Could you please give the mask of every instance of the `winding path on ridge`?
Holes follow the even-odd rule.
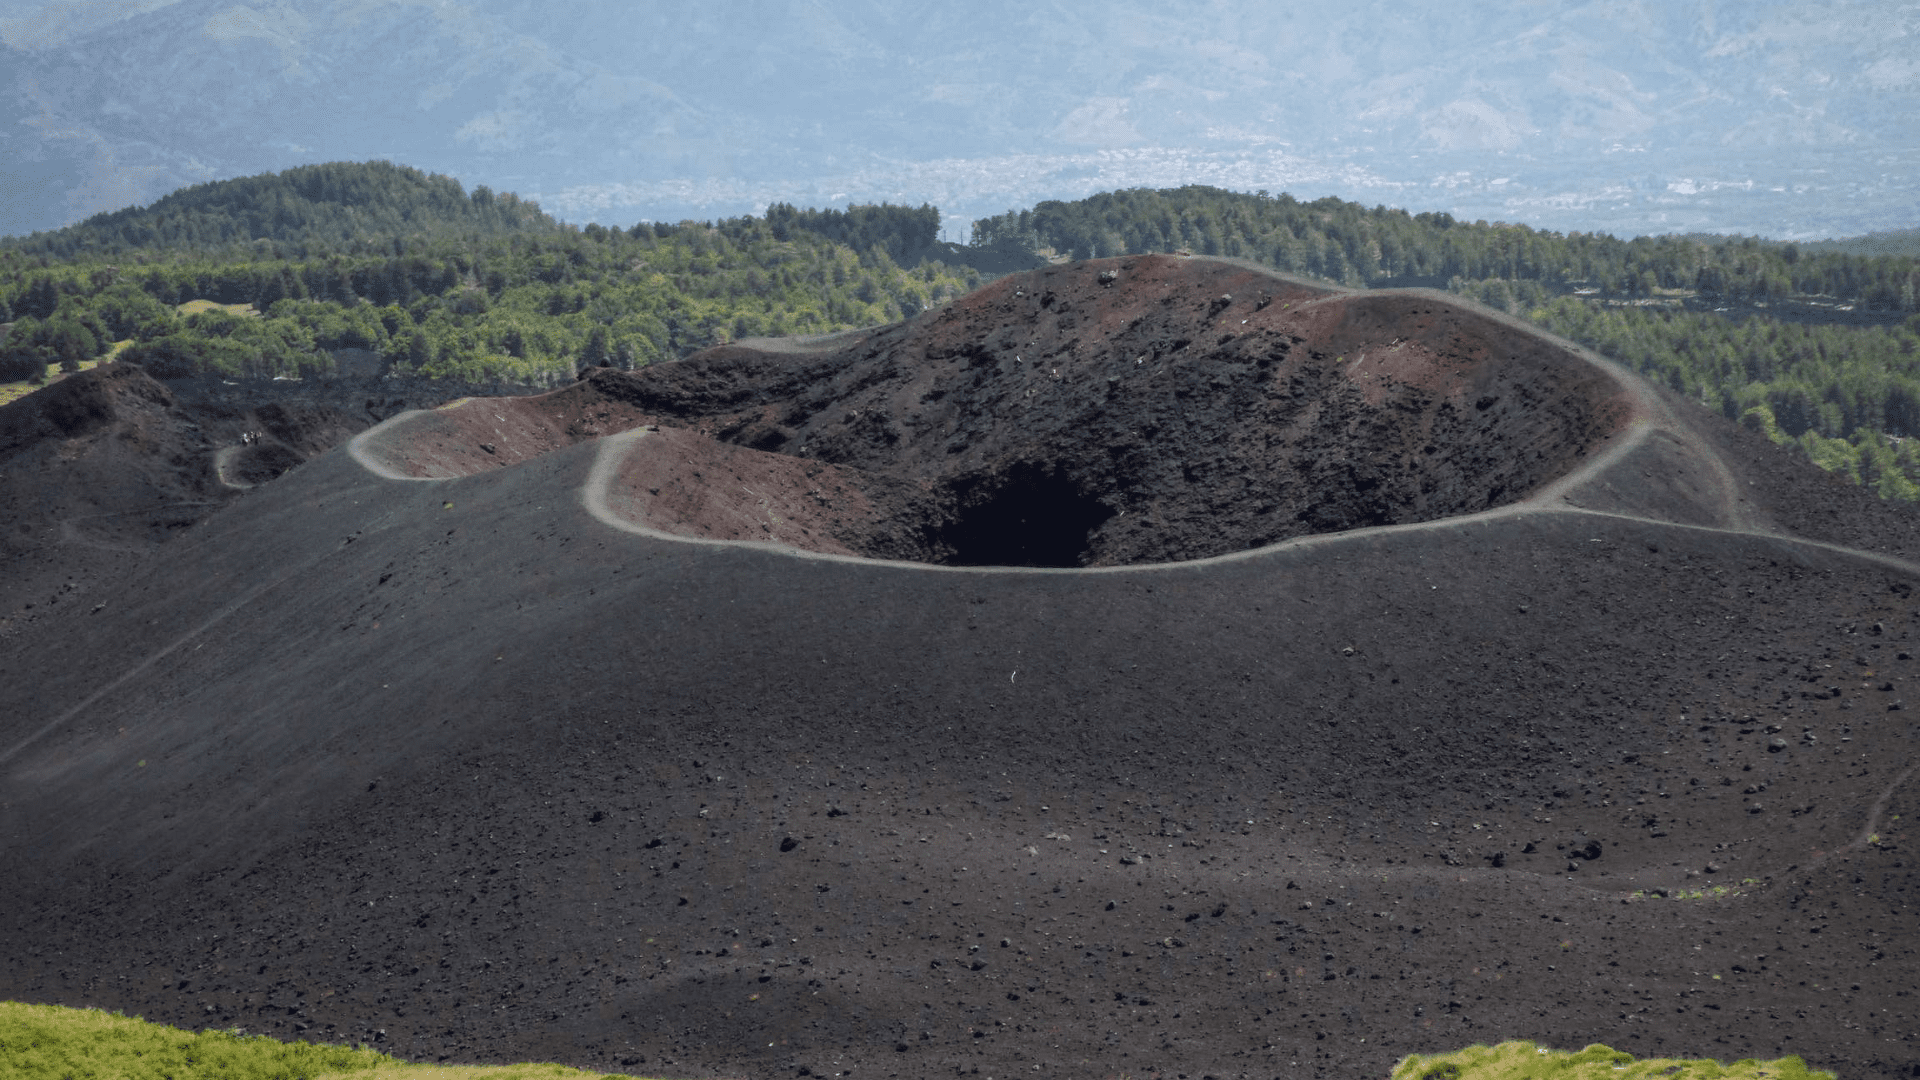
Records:
[[[1515,503],[1475,513],[1433,520],[1296,537],[1257,549],[1171,563],[1089,568],[1031,567],[960,567],[834,554],[761,541],[703,539],[655,527],[613,509],[609,494],[626,459],[658,427],[645,426],[597,437],[592,469],[575,494],[592,517],[615,530],[666,542],[770,550],[795,559],[833,561],[887,568],[900,572],[996,575],[1150,574],[1158,570],[1223,562],[1257,561],[1282,553],[1353,546],[1379,535],[1448,531],[1485,523],[1556,515],[1619,521],[1734,538],[1752,538],[1854,560],[1920,580],[1920,562],[1794,535],[1766,525],[1742,496],[1738,479],[1718,450],[1674,413],[1672,405],[1614,362],[1502,312],[1476,307],[1477,315],[1554,343],[1572,357],[1598,368],[1620,384],[1633,401],[1632,419],[1601,453]],[[1701,498],[1710,517],[1722,524],[1702,525],[1649,515],[1590,509],[1578,504],[1581,490],[1602,483],[1660,435],[1679,446],[1688,460],[1703,467],[1710,481]],[[397,482],[437,482],[399,469],[370,447],[383,441],[406,440],[408,426],[426,413],[401,414],[353,439],[347,452],[372,474]],[[1802,879],[1837,856],[1863,847],[1879,826],[1888,799],[1916,770],[1909,766],[1861,810],[1865,822],[1856,838],[1801,865],[1795,876]],[[864,332],[850,332],[815,340],[756,342],[757,347],[787,355],[814,355],[864,339]],[[1392,291],[1345,290],[1336,296],[1414,296],[1440,303],[1459,303],[1458,298],[1425,289]],[[1448,874],[1437,870],[1393,870],[1394,877]],[[1580,890],[1612,896],[1618,892],[1577,885]],[[435,411],[444,412],[470,403],[462,398]],[[1337,864],[1326,863],[1321,870],[1338,874]]]
[[[854,556],[855,563],[947,572],[978,573],[1108,573],[1150,570],[1158,566],[1206,564],[1211,561],[1257,559],[1271,552],[1349,543],[1378,534],[1460,528],[1465,525],[1551,513],[1582,514],[1677,528],[1699,528],[1731,536],[1750,536],[1812,547],[1920,576],[1920,563],[1837,544],[1797,537],[1758,520],[1722,455],[1643,382],[1613,362],[1507,314],[1432,290],[1337,290],[1329,299],[1410,297],[1471,309],[1474,315],[1555,344],[1570,357],[1604,371],[1632,401],[1632,418],[1600,453],[1513,504],[1434,520],[1307,535],[1250,550],[1172,563],[1080,568],[1007,566],[959,567]],[[1603,482],[1658,435],[1680,447],[1685,460],[1706,470],[1709,482],[1700,499],[1701,507],[1717,524],[1703,525],[1653,515],[1597,510],[1579,504],[1581,491]],[[594,469],[577,494],[591,514],[611,527],[639,535],[694,544],[740,545],[777,551],[801,559],[849,559],[843,556],[769,542],[708,539],[656,528],[612,509],[608,494],[623,463],[655,426],[647,425],[592,438],[597,445]],[[406,443],[419,420],[463,407],[482,408],[486,399],[463,398],[433,410],[403,412],[352,438],[347,451],[367,471],[384,479],[405,482],[445,479],[411,474],[393,463],[394,453],[375,451],[376,446]],[[813,355],[862,339],[872,332],[854,331],[799,341],[754,341],[747,344],[774,354]]]
[[[1920,527],[1566,342],[1438,293],[1345,293],[1208,260],[1137,260],[1039,271],[901,325],[800,342],[742,342],[634,374],[599,372],[542,397],[470,400],[395,417],[241,497],[176,542],[96,616],[59,612],[18,649],[39,683],[0,686],[0,860],[0,996],[136,1010],[166,1022],[379,1045],[413,1061],[552,1060],[645,1076],[1380,1075],[1400,1056],[1513,1037],[1685,1057],[1802,1056],[1851,1080],[1912,1077],[1918,871],[1908,865],[1919,732],[1901,696],[1920,687]],[[1035,496],[998,520],[1031,520],[1051,497],[1090,538],[1082,562],[967,564],[952,523],[1022,484]],[[1272,501],[1271,529],[1233,499]]]
[[[1668,402],[1614,362],[1500,311],[1474,306],[1477,315],[1554,343],[1571,357],[1598,368],[1620,384],[1633,403],[1632,418],[1601,453],[1515,503],[1475,513],[1422,522],[1381,526],[1292,538],[1257,549],[1171,563],[1088,568],[1034,567],[960,567],[834,554],[761,541],[707,539],[656,528],[613,509],[609,496],[625,459],[657,428],[650,425],[597,437],[592,467],[575,495],[594,519],[621,532],[674,543],[769,550],[795,559],[834,561],[911,573],[1002,575],[1150,574],[1158,570],[1225,562],[1257,561],[1282,553],[1353,546],[1380,535],[1449,531],[1484,523],[1551,516],[1604,519],[1735,538],[1752,538],[1854,560],[1920,580],[1920,562],[1791,534],[1765,524],[1742,496],[1738,480],[1718,449],[1677,416]],[[1717,525],[1702,525],[1649,515],[1589,509],[1578,504],[1581,490],[1602,483],[1659,435],[1681,447],[1687,459],[1704,467],[1711,482],[1701,498]],[[352,439],[347,451],[367,472],[397,483],[445,481],[408,474],[371,448],[382,442],[405,441],[410,425],[429,413],[416,411],[398,415]],[[1844,848],[1822,853],[1799,867],[1796,877],[1804,878],[1836,856],[1863,848],[1878,827],[1888,799],[1920,766],[1905,769],[1861,810],[1865,825]],[[772,353],[814,356],[864,338],[868,332],[853,331],[816,339],[752,343]],[[1337,296],[1415,296],[1439,303],[1460,304],[1459,298],[1431,290],[1342,290]],[[443,413],[480,400],[462,398],[433,411]],[[1394,876],[1447,873],[1400,870]]]

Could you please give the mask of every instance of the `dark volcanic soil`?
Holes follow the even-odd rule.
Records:
[[[415,1060],[555,1060],[656,1076],[1380,1076],[1400,1055],[1510,1037],[1721,1059],[1796,1053],[1849,1079],[1920,1076],[1913,819],[1920,809],[1914,520],[1582,355],[1422,293],[1290,299],[1298,285],[1226,264],[1161,261],[1165,282],[1121,305],[1094,266],[1035,273],[945,313],[820,347],[729,349],[629,379],[602,373],[553,396],[408,414],[247,493],[119,581],[103,611],[63,610],[7,644],[9,669],[42,673],[0,687],[0,996],[123,1009],[167,1022],[377,1044]],[[914,547],[921,561],[965,561],[968,513],[1038,476],[1047,521],[1104,509],[1067,571],[915,565],[845,555]],[[1258,351],[1136,365],[1159,393],[1103,381],[1136,347],[1100,349],[1172,309],[1197,327],[1275,312]],[[1164,406],[1156,436],[1102,465],[1093,430]],[[1337,517],[1378,527],[1245,550],[1263,517],[1312,533]],[[995,360],[931,354],[997,303],[1011,321],[973,326]],[[1397,337],[1433,355],[1366,380]],[[1029,347],[1064,373],[1026,374]],[[837,396],[798,417],[816,383]]]
[[[266,481],[374,423],[374,418],[353,419],[337,410],[270,404],[257,410],[204,406],[183,402],[167,387],[131,365],[108,365],[61,380],[0,410],[0,554],[8,568],[0,577],[0,639],[22,633],[62,606],[98,604],[120,572],[151,555],[163,540],[204,518],[248,486]]]
[[[382,439],[375,451],[394,472],[423,477],[461,476],[639,425],[680,426],[751,452],[832,465],[835,482],[862,493],[860,512],[837,515],[838,526],[757,536],[802,548],[954,565],[1115,566],[1193,559],[1255,548],[1304,534],[1431,520],[1514,503],[1575,466],[1633,418],[1622,384],[1559,345],[1426,293],[1334,293],[1230,262],[1149,256],[1082,263],[1004,279],[948,307],[903,324],[802,349],[783,343],[729,346],[635,372],[596,371],[580,386],[536,399],[481,402],[418,420]],[[750,468],[787,477],[769,503],[802,504],[819,472],[772,460]],[[740,484],[711,484],[719,515],[730,516]]]
[[[394,414],[446,399],[416,384],[399,393],[382,386],[229,383],[213,379],[164,384],[132,365],[110,364],[65,378],[0,409],[0,560],[0,641],[25,632],[62,606],[93,605],[106,599],[117,577],[161,553],[164,544],[255,485],[264,484]]]

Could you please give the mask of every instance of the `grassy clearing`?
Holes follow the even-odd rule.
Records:
[[[629,1080],[612,1074],[597,1074],[546,1063],[503,1066],[442,1066],[410,1064],[366,1048],[281,1042],[265,1036],[249,1036],[237,1030],[193,1032],[99,1010],[0,1001],[0,1076],[8,1080],[363,1080],[589,1080]]]
[[[0,1078],[7,1080],[503,1080],[635,1080],[616,1074],[599,1074],[551,1064],[496,1066],[443,1066],[406,1063],[368,1048],[294,1043],[232,1031],[192,1032],[101,1010],[0,1002]],[[1836,1080],[1833,1073],[1810,1070],[1798,1056],[1769,1061],[1747,1059],[1724,1065],[1709,1059],[1636,1058],[1596,1043],[1578,1052],[1546,1050],[1531,1042],[1517,1041],[1434,1055],[1409,1055],[1394,1068],[1390,1080]]]
[[[56,368],[49,371],[46,383],[42,384],[31,383],[26,381],[0,382],[0,407],[9,404],[46,385],[50,385],[67,376]],[[99,365],[103,360],[81,361],[79,366],[82,371],[91,370]],[[122,346],[131,342],[117,343],[108,355],[107,360],[116,355]]]
[[[40,388],[41,386],[24,382],[10,382],[8,383],[0,383],[0,407],[9,404]]]
[[[1638,1058],[1596,1043],[1580,1051],[1552,1051],[1527,1041],[1512,1041],[1492,1047],[1476,1046],[1452,1053],[1408,1056],[1395,1067],[1390,1080],[1835,1080],[1834,1073],[1810,1070],[1801,1058],[1792,1056],[1772,1061],[1745,1059],[1726,1065],[1709,1059]]]
[[[258,318],[261,314],[248,303],[220,304],[206,299],[197,299],[175,306],[182,317],[209,310],[222,310],[241,317]],[[50,385],[67,376],[55,366],[50,366],[46,383],[38,384],[26,381],[0,382],[0,407],[11,403],[46,385]],[[80,362],[80,371],[90,370],[106,362],[112,362],[135,343],[131,338],[112,342],[101,358]]]
[[[188,316],[210,310],[222,310],[239,317],[260,317],[260,312],[249,303],[222,304],[206,299],[195,299],[176,305],[175,309],[181,316]]]

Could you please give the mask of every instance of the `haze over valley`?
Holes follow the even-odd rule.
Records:
[[[758,214],[770,203],[930,202],[948,213],[948,238],[963,241],[967,221],[1015,207],[1120,188],[1201,183],[1244,191],[1263,189],[1625,236],[1698,230],[1807,240],[1909,226],[1919,201],[1920,15],[1907,3],[1871,2],[1410,6],[1392,2],[1255,4],[1119,0],[1087,11],[1035,4],[713,3],[694,8],[606,2],[363,0],[2,0],[0,78],[10,89],[0,123],[0,234],[45,229],[156,197],[181,185],[323,161],[386,158],[530,197],[566,221],[610,224]]]

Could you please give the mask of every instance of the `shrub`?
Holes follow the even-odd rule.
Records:
[[[1457,1052],[1428,1055],[1409,1055],[1394,1068],[1390,1080],[1835,1080],[1833,1073],[1810,1070],[1797,1055],[1767,1062],[1749,1058],[1724,1065],[1710,1059],[1652,1058],[1641,1060],[1597,1043],[1577,1052],[1549,1050],[1529,1041],[1510,1041],[1491,1047],[1477,1045]]]

